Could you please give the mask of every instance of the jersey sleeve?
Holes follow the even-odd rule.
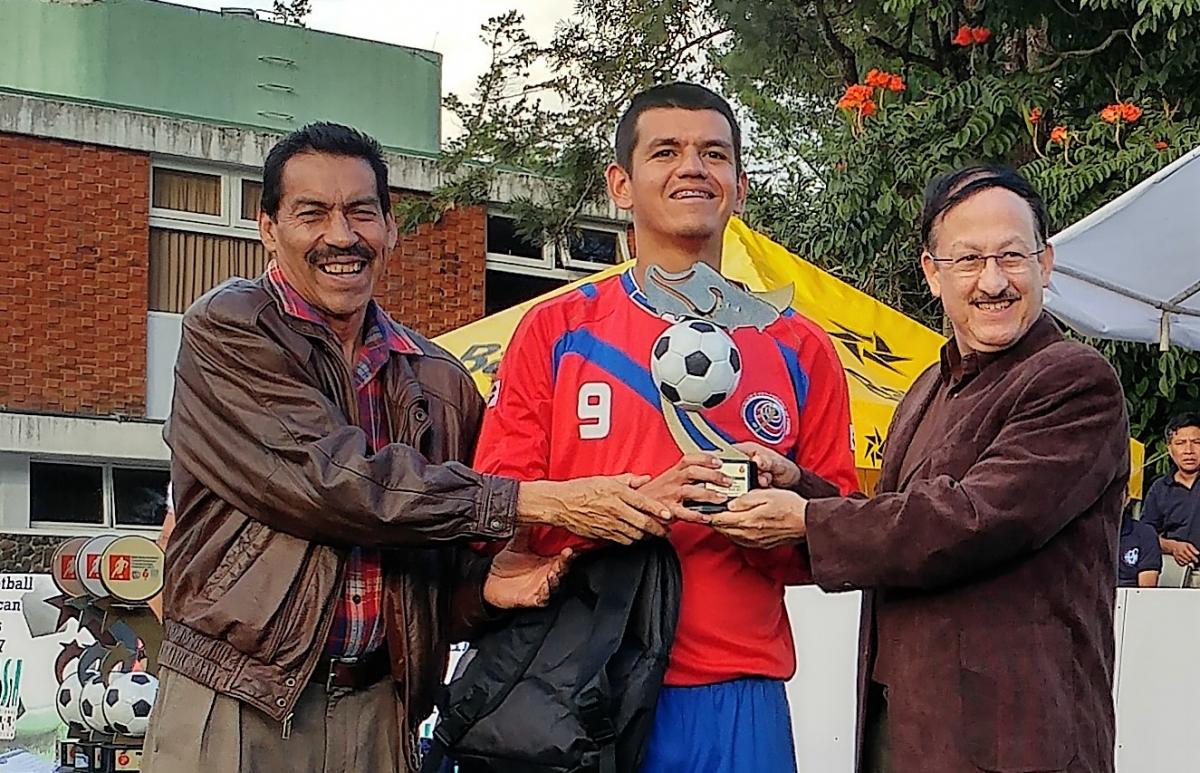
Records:
[[[794,460],[801,468],[812,472],[837,487],[841,495],[848,495],[858,490],[858,482],[851,442],[851,425],[848,389],[844,370],[826,333],[811,322],[799,320],[783,344],[797,346],[808,377],[808,387],[800,414],[796,445],[791,454]],[[761,571],[787,585],[810,584],[813,580],[806,547],[783,546],[767,550],[749,550],[747,560]]]
[[[800,419],[800,430],[794,456],[799,466],[815,473],[838,488],[841,495],[845,496],[858,491],[858,481],[852,446],[849,398],[845,372],[827,335],[822,330],[814,343],[809,392]]]
[[[501,361],[484,416],[474,466],[477,471],[514,478],[520,481],[546,480],[549,476],[554,387],[553,358],[554,341],[548,320],[535,307],[518,326]],[[529,530],[531,548],[542,555],[554,555],[568,546],[576,550],[587,549],[597,544],[561,529],[538,526]]]
[[[540,333],[537,317],[527,316],[517,328],[501,361],[484,414],[474,465],[477,471],[528,481],[545,479],[548,474],[553,391],[550,347]]]

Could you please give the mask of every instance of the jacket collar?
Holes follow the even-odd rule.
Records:
[[[1018,360],[1060,338],[1061,334],[1048,312],[1043,311],[1030,328],[1015,344],[1004,350],[993,352],[970,352],[963,355],[953,336],[942,348],[940,354],[940,370],[942,381],[954,388],[959,388],[994,364]]]
[[[942,347],[940,367],[928,369],[912,386],[898,407],[886,442],[891,449],[906,449],[911,443],[917,428],[942,383],[952,383],[947,372],[958,350],[956,341],[952,338]],[[975,357],[971,366],[974,376],[983,375],[990,377],[1005,372],[1012,365],[1062,338],[1062,334],[1048,312],[1043,312],[1026,333],[1013,346],[999,352],[987,353],[984,358]],[[904,453],[886,453],[881,469],[879,491],[898,491],[908,482],[899,480],[900,464]],[[921,467],[923,460],[911,468],[910,479]],[[968,381],[960,377],[959,382],[963,387]]]
[[[273,290],[272,294],[283,312],[290,317],[318,327],[326,334],[332,335],[332,331],[320,312],[302,297],[288,281],[276,260],[270,260],[265,273],[265,283]],[[369,345],[383,345],[389,352],[407,355],[420,355],[424,352],[389,315],[372,299],[368,303],[367,313],[364,322],[364,341]]]

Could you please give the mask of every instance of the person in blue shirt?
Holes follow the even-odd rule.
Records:
[[[1161,550],[1164,555],[1171,555],[1180,566],[1195,565],[1200,557],[1200,487],[1196,484],[1200,475],[1200,414],[1190,413],[1176,416],[1169,421],[1166,432],[1168,451],[1176,471],[1155,481],[1147,492],[1142,513],[1142,521],[1152,526],[1158,534]]]
[[[1118,568],[1118,587],[1156,587],[1162,567],[1162,555],[1157,534],[1152,526],[1145,522],[1133,519],[1128,508],[1123,516],[1119,543]]]

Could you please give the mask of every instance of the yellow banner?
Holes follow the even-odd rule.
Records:
[[[882,444],[896,404],[919,374],[935,361],[945,339],[939,334],[794,255],[734,217],[725,232],[722,273],[758,291],[790,285],[794,288],[793,308],[822,326],[829,333],[848,376],[856,462],[864,485],[871,486],[882,458]],[[568,291],[585,282],[594,282],[623,271],[629,264],[605,270],[530,301],[444,334],[435,340],[464,363],[485,395],[503,351],[525,311],[542,300]],[[1134,476],[1130,489],[1141,497],[1141,458],[1145,450],[1133,440]]]

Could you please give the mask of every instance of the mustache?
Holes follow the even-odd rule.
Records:
[[[984,303],[1010,301],[1019,301],[1021,296],[1013,293],[1006,292],[996,296],[986,295],[980,295],[975,297],[970,300],[971,304],[980,303]]]
[[[358,257],[369,262],[375,259],[376,253],[369,245],[360,242],[346,248],[336,247],[316,247],[308,251],[304,257],[311,266],[315,267],[322,261],[337,257]]]

